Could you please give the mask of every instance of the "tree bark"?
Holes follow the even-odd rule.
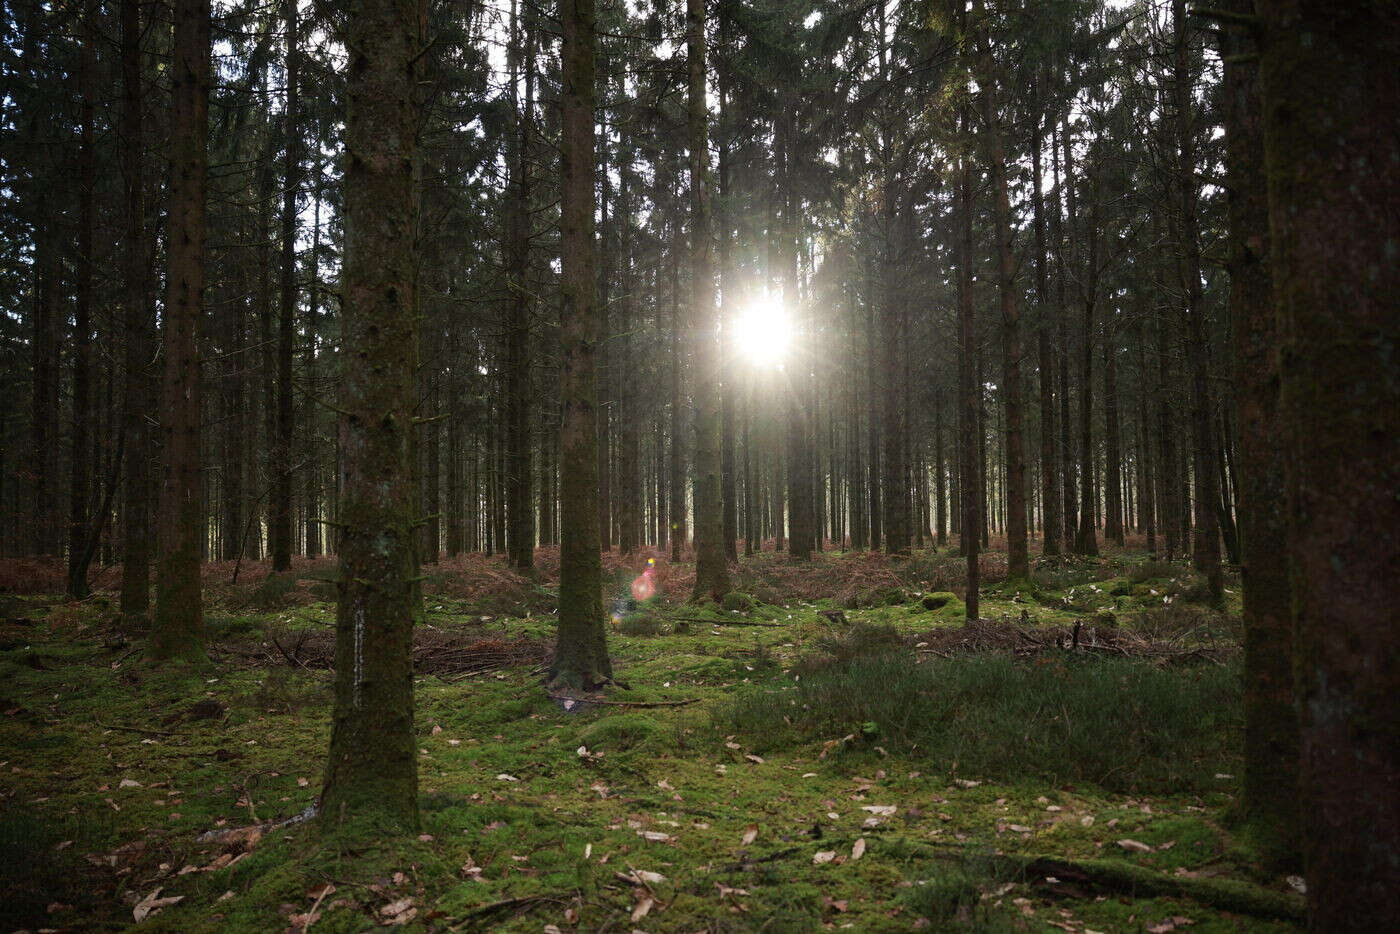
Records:
[[[1185,12],[1185,0],[1172,0],[1174,26],[1173,83],[1178,156],[1177,184],[1179,200],[1182,272],[1185,280],[1187,344],[1192,390],[1191,401],[1194,495],[1193,567],[1206,575],[1213,602],[1223,601],[1223,576],[1220,557],[1220,536],[1216,510],[1219,499],[1215,441],[1212,432],[1204,301],[1201,282],[1200,239],[1197,214],[1198,186],[1192,119],[1193,84],[1189,64],[1189,29]]]
[[[170,125],[170,170],[167,239],[167,286],[163,335],[164,373],[161,404],[163,464],[157,543],[156,606],[150,653],[155,659],[202,655],[203,615],[200,573],[205,523],[202,484],[199,336],[204,297],[205,199],[207,167],[207,125],[210,72],[210,0],[175,0]]]
[[[412,466],[418,361],[416,240],[418,205],[415,167],[422,108],[418,96],[424,23],[418,0],[357,0],[350,6],[346,31],[347,71],[345,214],[346,235],[342,285],[342,373],[340,397],[343,481],[339,514],[341,528],[336,641],[335,710],[320,808],[321,825],[330,831],[342,823],[374,820],[411,830],[418,822],[416,746],[413,733],[412,634],[421,609],[415,584],[419,526]]]
[[[152,353],[153,309],[150,299],[144,200],[143,92],[142,81],[140,0],[120,0],[121,107],[119,117],[120,156],[124,201],[124,234],[121,250],[123,353],[122,419],[125,438],[125,468],[123,477],[121,613],[128,618],[141,618],[148,612],[150,599],[151,503],[152,490],[149,419],[155,408],[150,366]]]
[[[597,308],[594,230],[594,89],[594,0],[563,0],[560,10],[562,23],[561,244],[562,260],[560,338],[562,357],[560,380],[563,415],[560,436],[561,516],[561,558],[558,639],[547,677],[551,686],[590,689],[609,682],[612,676],[603,619],[600,542],[598,526],[596,352],[599,325]]]
[[[507,280],[510,294],[506,332],[505,388],[505,507],[508,529],[506,548],[509,566],[524,571],[532,570],[536,534],[535,521],[532,454],[529,350],[531,299],[529,282],[532,180],[530,174],[530,133],[534,107],[534,35],[531,16],[518,14],[514,2],[512,8],[510,67],[514,123],[509,140],[510,195],[507,205],[506,231]],[[517,72],[524,67],[525,100],[519,101]]]
[[[83,19],[80,58],[80,108],[79,199],[76,266],[77,276],[74,329],[72,423],[70,461],[70,513],[69,517],[67,595],[81,599],[90,594],[87,574],[90,560],[88,506],[92,450],[89,437],[94,417],[92,391],[94,369],[92,340],[94,192],[96,180],[95,141],[95,102],[96,58],[95,41],[97,5],[89,5]]]
[[[1280,350],[1280,407],[1289,498],[1289,547],[1295,627],[1294,667],[1301,715],[1301,809],[1310,930],[1334,932],[1375,930],[1378,919],[1400,917],[1400,699],[1400,627],[1394,623],[1400,592],[1400,403],[1400,317],[1396,313],[1400,271],[1393,252],[1400,241],[1400,178],[1393,169],[1400,159],[1400,30],[1393,5],[1377,2],[1342,5],[1314,0],[1258,0],[1264,35],[1259,62],[1272,257],[1271,268]]]
[[[980,515],[977,442],[978,418],[978,389],[975,373],[975,308],[972,292],[973,225],[972,220],[972,174],[969,156],[963,155],[959,172],[957,213],[960,227],[958,238],[957,298],[959,317],[959,352],[961,488],[962,503],[961,542],[966,561],[966,620],[979,619],[979,557],[982,522]],[[966,132],[969,118],[965,108],[961,114],[962,131]]]
[[[296,267],[297,197],[300,184],[300,139],[298,125],[298,55],[297,0],[284,0],[285,60],[285,104],[283,116],[284,161],[280,248],[279,314],[277,342],[276,403],[276,433],[274,442],[270,534],[273,571],[289,570],[293,547],[292,456],[294,433],[294,404],[292,378],[297,300]]]
[[[1030,574],[1027,530],[1023,403],[1021,380],[1020,302],[1015,281],[1014,231],[1012,227],[1005,150],[991,75],[984,75],[982,91],[983,121],[993,192],[1002,342],[1002,380],[1001,393],[1005,423],[1006,495],[1006,525],[1009,578],[1026,579]]]
[[[695,346],[695,378],[694,397],[696,442],[694,476],[696,575],[693,597],[721,600],[730,588],[725,552],[722,478],[720,385],[723,369],[718,340],[718,319],[715,294],[708,133],[705,0],[687,0],[686,11],[689,85],[688,112],[688,139],[690,158],[691,233],[690,317]]]

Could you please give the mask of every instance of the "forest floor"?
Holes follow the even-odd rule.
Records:
[[[356,931],[382,924],[421,930],[581,931],[1050,930],[1079,931],[1294,930],[1303,906],[1287,877],[1263,869],[1250,842],[1234,831],[1242,748],[1237,579],[1222,612],[1206,608],[1189,570],[1128,550],[1093,559],[1038,560],[1032,582],[1006,583],[1004,555],[987,555],[981,625],[964,628],[959,556],[948,548],[896,562],[878,555],[824,553],[805,566],[768,552],[743,560],[726,608],[686,605],[692,568],[655,559],[656,597],[634,607],[626,599],[647,558],[610,559],[611,645],[618,685],[597,704],[548,696],[539,677],[551,643],[557,553],[542,551],[538,581],[515,576],[496,559],[465,557],[429,569],[416,647],[421,836],[320,842],[314,824],[296,820],[315,802],[328,737],[334,612],[331,561],[300,562],[289,575],[269,576],[264,566],[208,566],[210,663],[199,668],[157,668],[143,658],[141,639],[119,630],[109,589],[79,603],[41,592],[60,570],[32,564],[0,568],[0,793],[0,929],[199,931]]]

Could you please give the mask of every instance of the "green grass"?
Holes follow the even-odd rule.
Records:
[[[791,684],[748,690],[720,715],[727,728],[753,737],[761,750],[856,732],[888,749],[903,751],[927,767],[974,778],[1004,781],[1040,779],[1053,784],[1088,782],[1109,790],[1130,792],[1207,791],[1219,786],[1215,774],[1234,771],[1242,723],[1239,671],[1214,665],[1169,670],[1135,659],[1070,657],[1022,662],[1000,655],[920,661],[906,653],[882,652],[851,657]]]

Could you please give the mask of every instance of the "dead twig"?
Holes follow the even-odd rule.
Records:
[[[582,698],[550,693],[548,695],[551,699],[606,706],[630,707],[635,708],[656,708],[684,706],[698,702],[701,698],[693,698],[674,701],[655,701],[651,702],[639,701],[625,701]]]

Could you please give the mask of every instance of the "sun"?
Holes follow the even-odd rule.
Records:
[[[735,322],[734,346],[756,366],[781,368],[791,348],[793,332],[792,323],[785,307],[779,302],[770,298],[760,298],[742,311]]]

